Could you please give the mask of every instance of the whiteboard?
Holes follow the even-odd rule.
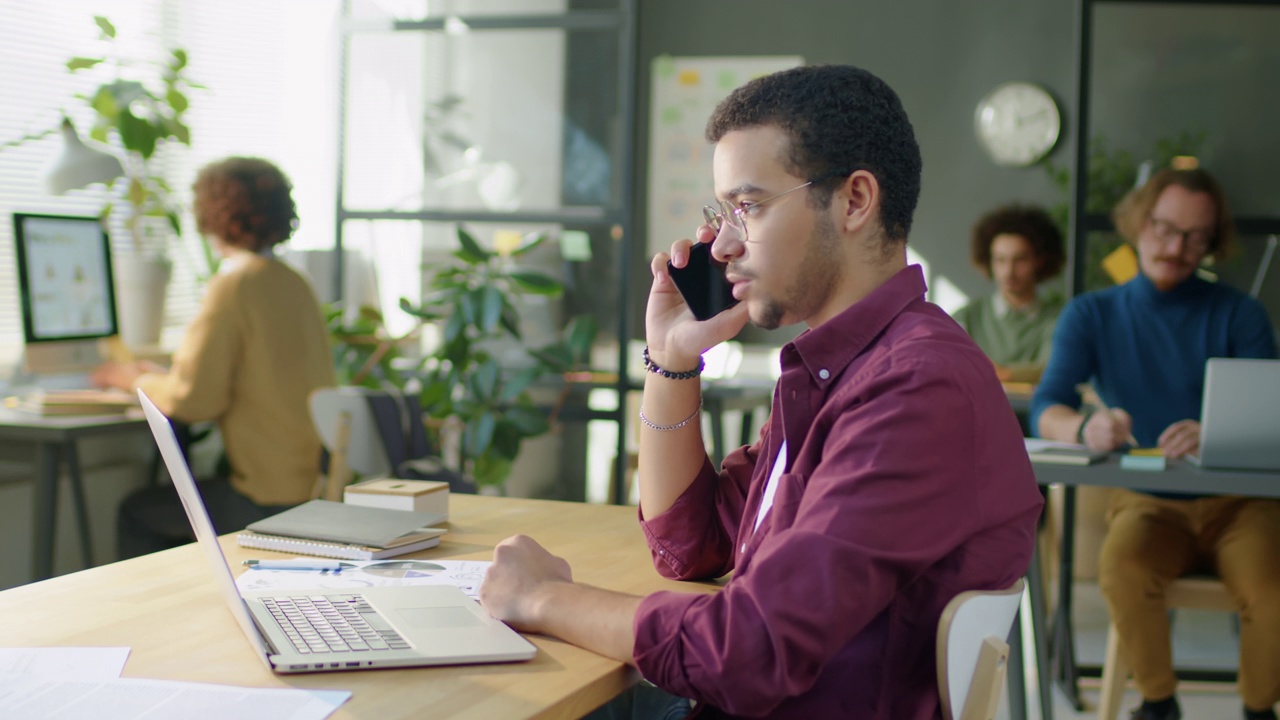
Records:
[[[668,249],[675,240],[685,237],[690,238],[702,221],[702,207],[715,200],[712,174],[712,147],[704,138],[705,124],[718,103],[737,87],[756,77],[804,64],[801,56],[683,57],[662,56],[653,59],[652,68],[647,231],[649,256]]]

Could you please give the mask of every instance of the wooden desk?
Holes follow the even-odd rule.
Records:
[[[1171,461],[1164,472],[1146,472],[1120,469],[1119,455],[1112,454],[1105,462],[1089,466],[1076,466],[1041,463],[1032,463],[1037,481],[1041,485],[1060,484],[1064,486],[1062,535],[1060,542],[1058,601],[1049,636],[1052,640],[1053,674],[1077,709],[1083,710],[1078,683],[1080,669],[1076,662],[1071,614],[1074,558],[1075,487],[1081,485],[1123,488],[1136,491],[1249,496],[1280,499],[1280,473],[1252,471],[1222,471],[1201,469],[1184,460]]]
[[[78,440],[86,436],[126,432],[139,432],[147,427],[142,415],[72,416],[42,416],[0,407],[0,441],[26,441],[35,444],[36,460],[31,571],[37,580],[49,578],[52,574],[59,473],[64,461],[68,472],[80,538],[83,561],[86,567],[93,566],[90,529],[77,446]]]
[[[228,611],[199,546],[190,545],[0,592],[0,635],[8,646],[131,646],[124,676],[231,684],[237,686],[351,690],[354,696],[331,717],[342,719],[459,718],[493,719],[578,718],[638,681],[638,674],[625,665],[562,642],[538,636],[529,638],[540,648],[537,657],[525,663],[276,676],[259,661]],[[451,530],[439,547],[406,557],[491,560],[493,545],[514,532],[528,534],[571,563],[575,579],[613,590],[642,594],[664,589],[691,592],[712,592],[718,585],[663,580],[653,568],[633,507],[456,495],[451,498]],[[221,542],[236,575],[244,558],[288,555],[239,548],[231,535]]]

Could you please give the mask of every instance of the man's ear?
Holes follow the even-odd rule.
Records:
[[[845,178],[843,182],[836,190],[833,196],[833,202],[839,204],[844,230],[851,234],[866,230],[879,219],[880,191],[878,182],[873,174],[866,170],[857,170]]]

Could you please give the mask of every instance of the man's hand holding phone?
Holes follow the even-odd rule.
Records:
[[[659,253],[652,259],[651,268],[654,278],[646,310],[646,335],[652,359],[659,365],[676,369],[696,368],[701,352],[737,335],[749,319],[746,305],[738,303],[732,295],[732,287],[724,277],[724,268],[711,257],[710,249],[716,233],[704,224],[697,230],[697,241],[681,240],[673,244],[669,253]],[[696,318],[694,310],[695,305],[705,319]]]

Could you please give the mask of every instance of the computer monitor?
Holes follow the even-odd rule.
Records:
[[[24,368],[28,372],[43,375],[81,373],[98,364],[104,357],[103,342],[118,333],[109,237],[98,218],[21,213],[13,213],[13,219],[25,347]]]

